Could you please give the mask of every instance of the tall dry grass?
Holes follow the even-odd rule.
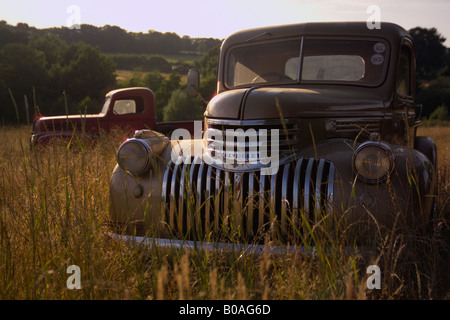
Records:
[[[74,140],[68,148],[66,143],[59,142],[31,150],[29,146],[29,127],[3,127],[0,132],[0,299],[394,299],[398,298],[417,299],[450,298],[448,218],[449,180],[447,142],[450,128],[423,128],[421,133],[436,138],[439,150],[439,164],[438,213],[435,217],[438,237],[421,236],[401,237],[395,236],[385,241],[389,244],[373,257],[339,251],[328,253],[320,251],[313,258],[297,252],[283,255],[272,255],[266,252],[260,255],[225,252],[190,251],[128,245],[114,241],[105,236],[104,222],[108,215],[109,198],[108,187],[110,176],[115,164],[115,155],[121,136],[105,138],[94,146],[84,146]],[[366,268],[373,263],[379,265],[382,272],[381,290],[368,290],[366,284]],[[69,265],[79,265],[81,272],[82,290],[68,290],[66,283],[69,276],[66,272]]]

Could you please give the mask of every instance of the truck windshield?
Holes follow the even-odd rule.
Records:
[[[315,83],[333,83],[352,84],[368,86],[378,86],[384,81],[388,63],[389,52],[387,43],[382,40],[339,39],[311,38],[305,37],[301,46],[302,39],[275,41],[242,45],[229,50],[226,61],[225,85],[230,88],[250,86],[262,84]]]

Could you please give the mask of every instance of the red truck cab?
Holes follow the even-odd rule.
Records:
[[[70,115],[39,117],[33,121],[31,140],[31,145],[45,143],[54,138],[64,138],[69,139],[75,134],[83,134],[84,136],[94,140],[98,138],[101,132],[108,133],[115,129],[123,130],[128,133],[132,134],[135,130],[144,129],[151,129],[162,133],[167,134],[177,128],[183,128],[193,132],[194,128],[193,121],[156,122],[155,96],[151,89],[140,87],[134,87],[132,88],[124,88],[111,91],[105,95],[105,102],[99,114],[79,115]]]

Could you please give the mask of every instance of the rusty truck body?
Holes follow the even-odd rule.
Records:
[[[368,29],[365,22],[309,23],[259,28],[237,32],[225,39],[220,49],[217,80],[217,95],[208,103],[204,115],[203,131],[190,139],[181,130],[168,137],[151,130],[137,131],[135,137],[126,141],[118,150],[118,164],[112,174],[110,189],[111,199],[110,220],[116,234],[182,241],[257,244],[267,241],[267,235],[278,242],[301,243],[305,238],[300,235],[323,221],[323,217],[334,216],[336,221],[353,227],[360,239],[369,235],[367,230],[421,228],[429,222],[433,212],[436,174],[436,149],[433,139],[417,136],[421,107],[415,104],[415,48],[413,39],[402,27],[391,23],[381,23],[381,29]],[[198,72],[192,69],[188,78],[188,90],[194,94],[198,91]]]

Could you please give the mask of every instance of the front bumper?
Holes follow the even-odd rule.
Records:
[[[113,233],[106,233],[106,236],[114,240],[121,241],[125,244],[143,246],[150,248],[166,249],[179,251],[180,250],[192,251],[193,250],[208,252],[222,253],[233,252],[243,255],[257,255],[268,254],[272,255],[285,254],[297,254],[305,256],[316,256],[323,253],[330,254],[336,253],[343,254],[347,256],[354,255],[371,255],[375,252],[369,248],[363,247],[330,247],[320,248],[313,246],[309,247],[305,246],[276,245],[266,244],[247,244],[235,243],[213,242],[168,239],[164,238],[152,238],[141,236],[135,236]]]

